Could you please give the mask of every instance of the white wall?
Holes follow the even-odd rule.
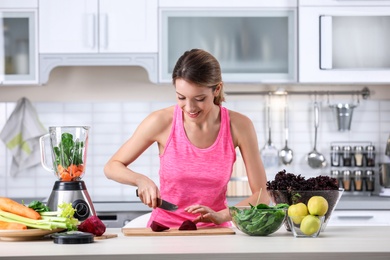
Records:
[[[103,166],[108,159],[131,134],[143,118],[152,111],[175,103],[174,88],[170,85],[155,85],[149,82],[145,71],[140,68],[116,67],[112,68],[102,67],[67,67],[54,69],[47,86],[24,86],[0,87],[0,130],[4,126],[18,99],[24,96],[32,101],[38,112],[40,120],[47,127],[53,125],[90,125],[91,129],[88,156],[87,169],[84,179],[93,199],[99,199],[106,196],[110,199],[135,199],[134,188],[115,183],[106,179],[103,173]],[[339,141],[351,142],[362,141],[372,142],[376,147],[378,155],[377,162],[389,160],[384,154],[385,143],[390,133],[390,86],[368,86],[373,93],[369,100],[361,100],[353,115],[352,130],[348,132],[338,132],[334,112],[328,106],[340,101],[357,102],[351,97],[317,96],[321,106],[321,113],[317,148],[330,161],[330,142]],[[321,174],[329,174],[330,167],[320,170],[313,170],[307,164],[305,157],[314,147],[313,96],[299,96],[289,96],[290,118],[290,136],[289,145],[294,151],[294,162],[289,167],[282,165],[274,169],[267,169],[267,174],[270,180],[280,169],[285,169],[289,172],[306,176],[315,176]],[[30,170],[13,177],[8,173],[12,157],[2,141],[0,143],[0,180],[0,196],[19,197],[25,196],[46,197],[50,194],[55,178],[54,174],[46,171],[39,165]],[[264,146],[268,136],[265,121],[265,96],[228,96],[225,106],[245,114],[253,120],[258,136],[260,149]],[[284,147],[283,114],[284,98],[272,97],[272,141],[279,150]],[[146,174],[158,182],[158,159],[156,146],[152,146],[134,165],[136,170]],[[284,86],[290,90],[333,90],[348,89],[359,90],[364,86]],[[225,90],[272,90],[279,86],[257,85],[228,85]]]

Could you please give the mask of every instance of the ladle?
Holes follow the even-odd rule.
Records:
[[[315,169],[325,167],[326,165],[326,160],[324,156],[316,150],[317,138],[317,131],[319,124],[319,110],[318,105],[316,100],[314,104],[315,124],[315,135],[314,146],[313,151],[310,152],[307,157],[308,163],[310,167]]]
[[[279,157],[281,161],[284,165],[288,165],[292,162],[293,158],[293,153],[292,149],[288,148],[288,109],[286,104],[285,109],[285,144],[284,148],[279,151]]]

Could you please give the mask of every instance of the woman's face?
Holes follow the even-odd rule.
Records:
[[[182,79],[176,79],[175,84],[178,104],[184,112],[186,118],[196,121],[203,119],[212,109],[215,106],[213,102],[214,100],[215,94],[218,90],[213,93],[212,88],[206,87],[202,87],[192,83],[186,81]]]

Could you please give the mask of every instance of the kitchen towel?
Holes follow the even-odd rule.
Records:
[[[27,98],[24,97],[18,100],[15,108],[5,125],[0,134],[0,137],[7,147],[12,153],[13,157],[10,172],[11,176],[15,176],[19,172],[34,166],[40,163],[40,155],[39,138],[43,135],[47,133],[47,131],[41,123],[35,109],[31,103]]]

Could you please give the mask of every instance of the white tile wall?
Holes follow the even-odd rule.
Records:
[[[93,199],[106,197],[110,198],[136,199],[134,194],[135,188],[116,183],[105,178],[103,171],[104,164],[110,157],[134,131],[139,123],[152,111],[171,105],[169,102],[91,102],[61,103],[40,102],[34,103],[41,121],[46,127],[54,125],[91,125],[86,175],[84,177],[88,190]],[[360,101],[359,105],[354,112],[351,132],[338,132],[334,112],[329,107],[328,100],[319,98],[320,106],[320,121],[317,148],[329,161],[330,145],[332,141],[370,141],[377,147],[377,162],[382,161],[388,162],[389,158],[384,156],[385,143],[390,133],[390,101],[370,100]],[[314,143],[313,98],[304,98],[292,95],[289,99],[289,133],[289,146],[294,152],[293,164],[289,166],[281,165],[274,169],[266,169],[268,178],[272,179],[279,170],[285,169],[289,172],[310,177],[322,174],[329,174],[330,167],[319,170],[313,170],[307,165],[306,156],[313,148]],[[46,197],[50,194],[53,184],[56,179],[53,173],[48,172],[40,165],[14,176],[10,176],[9,172],[11,157],[3,142],[0,143],[0,196],[19,197],[25,196]],[[224,104],[228,108],[243,113],[253,120],[258,136],[259,150],[263,147],[268,137],[267,125],[265,123],[265,97],[259,97],[258,100],[235,99]],[[273,143],[280,150],[284,145],[284,117],[283,112],[284,98],[272,97],[271,102],[272,118],[271,122]],[[133,169],[149,176],[158,183],[158,174],[159,162],[157,146],[153,145],[133,164]],[[2,129],[17,103],[0,103],[0,129]]]

